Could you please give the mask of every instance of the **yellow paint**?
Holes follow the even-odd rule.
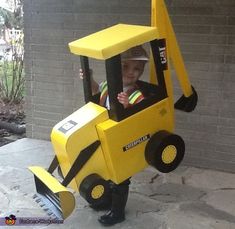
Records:
[[[155,27],[159,30],[155,37],[165,38],[167,43],[166,48],[167,48],[168,66],[171,59],[175,70],[182,90],[184,95],[188,97],[193,94],[190,81],[188,76],[180,50],[176,37],[166,6],[164,0],[152,0],[151,13],[151,26]],[[168,95],[173,98],[171,82],[171,79],[169,79],[167,83],[167,87]],[[155,82],[155,73],[154,75],[153,65],[149,65],[151,66],[150,71],[150,82]],[[170,72],[168,77],[170,78]],[[172,113],[173,111],[173,105],[172,107]],[[151,58],[151,62],[153,61]]]
[[[133,25],[122,24],[118,24],[108,28],[85,37],[69,43],[70,51],[77,55],[82,55],[93,58],[98,59],[107,59],[111,57],[121,53],[126,50],[130,48],[144,43],[155,39],[158,33],[157,28],[147,26]]]
[[[110,172],[110,178],[114,183],[119,183],[131,176],[142,170],[148,166],[147,162],[145,161],[145,157],[144,153],[146,144],[148,140],[143,141],[133,147],[131,147],[127,150],[123,152],[123,147],[147,135],[152,135],[160,130],[167,130],[172,132],[174,128],[174,122],[173,117],[170,111],[169,103],[169,99],[167,98],[160,102],[153,105],[137,113],[126,119],[119,122],[116,122],[112,120],[108,120],[97,125],[97,129],[99,137],[101,142],[105,160],[107,165]],[[163,114],[162,110],[166,111]]]
[[[162,155],[162,160],[165,164],[169,164],[173,162],[175,159],[177,155],[177,150],[175,146],[173,145],[169,145],[163,150]]]
[[[91,195],[93,199],[98,199],[103,196],[105,189],[104,191],[104,186],[102,185],[96,185],[92,190]]]
[[[53,128],[51,136],[51,141],[60,165],[62,172],[65,177],[70,169],[75,160],[78,156],[81,150],[85,148],[97,140],[98,138],[97,132],[95,126],[99,123],[104,121],[108,119],[108,113],[105,108],[93,103],[88,103],[60,122]],[[91,170],[90,168],[93,168],[93,172],[101,175],[104,179],[108,179],[108,174],[107,167],[104,160],[102,151],[100,146],[97,150],[93,155],[87,164],[85,164],[82,170],[70,184],[72,188],[78,191],[78,188],[83,179],[90,174]],[[78,124],[64,134],[59,129],[71,120]]]

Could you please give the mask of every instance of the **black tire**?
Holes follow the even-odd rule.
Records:
[[[106,207],[111,201],[111,191],[110,186],[108,181],[106,181],[98,175],[96,174],[92,174],[88,176],[81,182],[79,189],[80,195],[89,203],[92,208],[97,209],[101,209]]]
[[[183,139],[179,136],[175,134],[173,134],[167,131],[159,131],[152,136],[148,142],[146,146],[145,153],[145,158],[148,164],[152,165],[154,167],[161,172],[165,173],[169,173],[170,172],[177,168],[180,163],[183,159],[185,150],[185,145]]]

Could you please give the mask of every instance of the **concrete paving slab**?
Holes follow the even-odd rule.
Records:
[[[123,229],[125,228],[171,229],[235,229],[235,174],[221,172],[182,166],[169,174],[163,174],[150,167],[132,178],[132,183],[130,187],[130,193],[126,209],[126,221],[111,227]],[[48,217],[46,214],[32,198],[35,193],[35,188],[33,176],[27,168],[32,165],[37,165],[47,168],[53,158],[54,153],[50,142],[30,139],[25,138],[11,143],[0,148],[0,217],[4,217],[13,214],[17,217]],[[54,229],[61,228],[75,229],[79,228],[83,229],[103,228],[97,221],[98,216],[104,214],[104,211],[96,212],[90,208],[85,200],[80,197],[78,193],[75,193],[76,203],[76,208],[70,217],[62,224],[15,226],[17,228],[27,228],[32,229],[49,228]],[[0,228],[10,228],[9,226],[5,226]]]

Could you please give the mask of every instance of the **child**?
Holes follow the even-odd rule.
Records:
[[[148,60],[148,57],[146,52],[142,46],[137,46],[128,50],[121,54],[122,73],[123,87],[123,92],[119,93],[117,97],[118,101],[126,108],[135,104],[139,102],[144,99],[144,97],[141,91],[138,87],[136,83],[143,73],[145,64]],[[104,106],[108,109],[110,109],[108,94],[107,81],[105,81],[99,84],[91,77],[92,94],[96,94],[101,91],[100,101],[100,105]],[[80,77],[83,78],[83,73],[80,68]],[[91,73],[92,76],[92,70]]]
[[[145,65],[148,60],[148,57],[146,52],[142,46],[137,46],[128,50],[121,54],[122,73],[123,87],[123,92],[119,93],[117,97],[118,101],[126,108],[135,104],[143,100],[144,97],[141,91],[138,87],[136,83],[143,73]],[[111,202],[108,206],[111,210],[105,214],[98,219],[100,223],[106,226],[110,226],[125,220],[125,208],[128,196],[130,180],[128,179],[117,185],[117,184],[110,182],[111,193]],[[107,81],[102,82],[100,85],[91,77],[91,81],[92,93],[96,94],[101,91],[100,101],[100,105],[107,107],[107,109],[110,109],[108,91],[107,85]],[[80,76],[82,79],[83,74],[80,69]],[[92,70],[91,73],[92,76]]]

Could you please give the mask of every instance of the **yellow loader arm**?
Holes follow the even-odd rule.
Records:
[[[196,106],[198,98],[195,90],[191,85],[184,63],[176,37],[164,0],[152,0],[151,13],[151,26],[156,27],[161,38],[166,38],[165,42],[166,42],[165,58],[167,58],[171,60],[175,69],[179,83],[183,92],[183,96],[175,103],[175,108],[181,110],[188,112],[193,111]],[[168,60],[168,68],[165,72],[165,78],[168,95],[171,98],[173,98],[172,82],[170,77],[169,62]],[[151,58],[150,65],[150,82],[155,83],[153,79],[156,79],[155,74],[155,70],[153,67],[153,58]],[[173,99],[172,102],[172,113],[173,111]]]

